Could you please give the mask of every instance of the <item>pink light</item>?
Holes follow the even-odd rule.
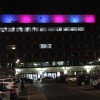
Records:
[[[65,16],[63,15],[52,15],[51,19],[53,23],[65,23]]]
[[[18,22],[21,23],[32,23],[34,18],[32,15],[19,15],[18,18]]]
[[[95,23],[96,21],[95,20],[95,16],[93,15],[84,15],[83,18],[85,23]]]

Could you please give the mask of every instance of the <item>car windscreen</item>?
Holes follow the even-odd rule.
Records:
[[[7,89],[4,85],[0,85],[0,91],[6,92],[7,90]]]

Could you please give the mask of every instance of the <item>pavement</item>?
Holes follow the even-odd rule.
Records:
[[[96,95],[94,96],[100,97],[100,89],[96,89],[93,87],[89,85],[77,86],[77,84],[73,83],[75,84],[70,84],[66,85],[67,88],[71,88],[71,89],[75,90],[86,93],[92,95]]]
[[[48,100],[46,98],[42,93],[34,84],[35,83],[31,84],[26,84],[25,87],[25,91],[20,93],[20,94],[17,99],[18,100]],[[77,84],[73,83],[75,84],[65,84],[66,88],[70,88],[77,91],[82,92],[83,92],[90,95],[94,95],[98,97],[100,97],[100,89],[98,90],[89,85],[77,86]]]
[[[47,100],[40,90],[36,87],[35,87],[34,83],[32,84],[27,84],[26,83],[24,92],[19,93],[21,94],[17,97],[17,100]]]

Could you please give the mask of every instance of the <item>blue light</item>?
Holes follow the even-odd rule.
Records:
[[[37,15],[36,17],[36,21],[39,23],[49,23],[50,21],[50,16],[48,15]]]
[[[70,15],[69,18],[69,22],[72,23],[80,23],[81,21],[81,15]]]
[[[14,23],[16,20],[16,16],[15,15],[7,14],[5,15],[1,15],[1,22],[4,23]]]

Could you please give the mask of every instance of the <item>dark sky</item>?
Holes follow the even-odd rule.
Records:
[[[0,4],[0,12],[3,13],[21,14],[29,14],[27,13],[32,14],[95,14],[97,19],[98,19],[98,23],[100,23],[100,12],[99,7],[100,5],[99,0],[0,0],[1,1]]]
[[[72,14],[77,13],[96,13],[94,12],[98,13],[97,10],[99,11],[98,8],[98,1],[100,0],[5,0],[7,1],[3,0],[2,1],[1,5],[0,7],[2,8],[1,12],[2,10],[2,13],[8,12],[9,13],[50,13],[48,14],[52,13],[50,14],[55,13],[74,13]]]

